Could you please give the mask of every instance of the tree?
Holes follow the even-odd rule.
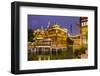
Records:
[[[31,42],[32,42],[34,37],[33,32],[33,30],[29,29],[28,30],[28,41]]]

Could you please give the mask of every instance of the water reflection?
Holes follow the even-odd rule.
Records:
[[[71,47],[67,48],[57,49],[50,49],[44,48],[46,49],[42,48],[38,48],[28,49],[28,60],[52,60],[65,59],[72,59],[73,57],[73,48]]]

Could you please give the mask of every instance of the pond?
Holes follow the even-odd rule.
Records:
[[[29,51],[28,56],[28,61],[41,60],[55,60],[68,59],[73,59],[73,49],[74,48],[70,47],[69,48],[61,50],[60,49],[56,51],[57,50],[52,49],[51,51],[42,51],[40,50],[36,52],[32,52],[30,53]]]

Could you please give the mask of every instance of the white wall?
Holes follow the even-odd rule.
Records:
[[[11,36],[10,32],[11,28],[11,5],[10,7],[11,2],[15,1],[13,0],[0,0],[0,76],[14,76],[14,75],[10,73],[10,56],[11,58],[10,54],[11,56],[10,52],[11,54],[10,45],[11,44],[10,41],[11,43],[10,37],[11,39],[10,35]],[[19,1],[23,1],[38,2],[51,3],[66,4],[82,5],[98,6],[98,10],[99,12],[100,13],[100,0],[21,0]],[[100,72],[100,68],[97,70],[93,70],[77,71],[69,71],[61,72],[45,73],[35,74],[33,75],[36,76],[56,76],[54,75],[59,76],[63,76],[61,75],[66,76],[71,76],[75,75],[79,76],[83,76],[87,75],[85,76],[90,75],[88,76],[92,75],[99,76]],[[98,23],[98,28],[100,28],[99,23],[100,25],[99,19],[100,21],[100,14],[98,16],[98,20],[99,24]],[[100,49],[98,49],[98,54],[99,52],[98,58],[100,58],[100,53],[99,51]],[[26,74],[26,76],[32,76],[33,74]],[[99,40],[97,41],[100,42],[100,37],[100,35],[98,36],[99,38],[98,38]],[[100,66],[100,59],[98,59],[99,61],[99,68]],[[99,45],[100,43],[97,44]],[[100,29],[99,32],[100,33]]]

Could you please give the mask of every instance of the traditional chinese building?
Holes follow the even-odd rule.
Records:
[[[33,42],[29,43],[31,42],[27,43],[30,45],[28,45],[29,49],[31,48],[32,50],[30,51],[36,52],[34,53],[39,52],[40,54],[42,50],[42,54],[43,52],[47,52],[50,51],[48,52],[57,51],[55,52],[60,51],[66,50],[69,48],[67,47],[72,47],[72,49],[78,49],[82,47],[87,47],[87,36],[88,30],[87,17],[80,17],[80,24],[79,29],[80,27],[80,33],[76,35],[74,35],[68,36],[68,30],[62,27],[58,24],[50,25],[50,22],[49,24],[48,22],[49,27],[48,25],[47,28],[43,28],[42,25],[40,29],[38,29],[34,30],[33,35],[34,35]]]
[[[73,45],[73,49],[77,49],[81,48],[82,45],[81,42],[80,34],[72,36],[70,36],[70,38],[73,42],[72,47]]]
[[[52,41],[52,45],[51,43],[52,48],[53,48],[60,49],[58,48],[62,49],[60,48],[64,49],[62,48],[67,48],[67,29],[62,28],[60,25],[56,24],[55,24],[47,30],[48,35],[48,39],[49,37]]]
[[[67,49],[67,29],[63,28],[59,25],[57,24],[55,24],[45,29],[41,28],[34,31],[34,33],[33,33],[35,37],[34,38],[34,43],[33,41],[34,45],[32,46],[34,46],[34,50],[37,51],[46,51],[44,52],[49,51],[55,51],[60,50]]]
[[[88,17],[82,17],[80,18],[81,26],[81,33],[82,45],[84,47],[86,47],[88,43],[87,41],[88,39],[88,22],[87,24],[88,20]]]
[[[88,26],[87,21],[88,23],[88,17],[80,17],[80,24],[78,25],[79,27],[80,33],[76,35],[68,37],[73,41],[73,49],[78,49],[82,47],[87,47],[87,40],[88,36],[87,38],[88,34],[87,36],[88,32]]]

